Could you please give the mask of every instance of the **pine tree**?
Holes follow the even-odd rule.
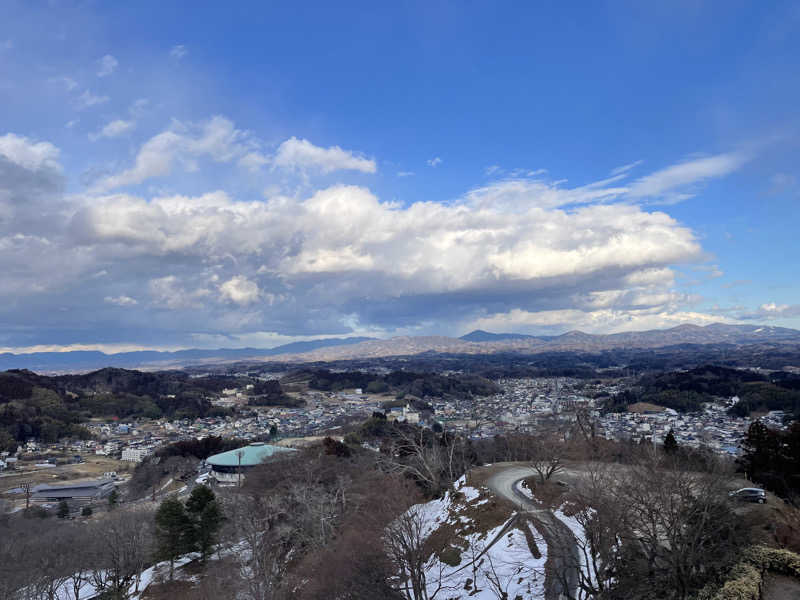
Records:
[[[116,488],[111,491],[111,493],[108,498],[109,509],[114,509],[118,505],[119,499],[119,493]]]
[[[192,521],[187,514],[183,504],[175,498],[167,498],[160,505],[155,515],[157,547],[158,558],[170,561],[170,580],[173,580],[175,559],[184,554],[193,550],[193,544],[194,530]]]
[[[193,523],[193,541],[197,550],[201,552],[201,561],[205,562],[210,554],[217,540],[217,535],[224,519],[220,505],[213,492],[210,488],[201,485],[194,488],[186,504],[186,508]]]
[[[679,446],[677,442],[672,429],[670,429],[664,440],[663,447],[665,453],[671,455],[677,452]]]
[[[66,500],[62,500],[58,505],[58,509],[57,514],[58,518],[64,519],[69,515],[70,511],[68,504]]]

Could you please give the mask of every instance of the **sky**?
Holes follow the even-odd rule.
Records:
[[[473,329],[546,335],[575,330],[605,333],[718,322],[800,327],[800,76],[800,5],[796,2],[593,2],[589,3],[473,2],[131,2],[4,0],[0,3],[0,351],[257,347],[335,336],[461,335]]]

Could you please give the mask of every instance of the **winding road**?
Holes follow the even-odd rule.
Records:
[[[571,530],[549,510],[542,507],[517,490],[516,484],[523,479],[538,474],[532,468],[520,466],[503,467],[496,464],[497,471],[491,475],[487,481],[487,485],[494,493],[511,501],[535,520],[547,544],[548,557],[545,588],[548,600],[559,600],[577,597],[580,557],[577,542]]]

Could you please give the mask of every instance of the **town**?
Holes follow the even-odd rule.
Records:
[[[246,389],[226,389],[211,399],[213,405],[230,410],[234,414],[177,419],[139,419],[125,422],[118,419],[94,419],[85,425],[92,437],[86,440],[64,440],[49,444],[32,438],[14,451],[0,453],[0,471],[46,470],[55,475],[59,466],[79,464],[91,457],[102,457],[108,472],[124,472],[166,444],[212,436],[247,441],[266,440],[279,445],[300,447],[323,436],[342,437],[350,425],[360,422],[377,413],[385,414],[387,418],[455,432],[476,439],[512,432],[534,433],[542,425],[570,424],[580,413],[593,420],[598,434],[608,439],[661,444],[671,430],[679,444],[694,448],[705,447],[718,453],[736,456],[740,451],[739,444],[753,418],[731,416],[727,410],[739,398],[721,398],[715,403],[705,403],[701,411],[681,413],[669,408],[632,405],[627,412],[603,412],[601,398],[613,396],[624,388],[625,382],[546,377],[496,380],[501,392],[490,396],[455,398],[426,398],[406,397],[399,401],[390,394],[370,394],[359,388],[330,392],[308,389],[292,394],[304,403],[303,407],[250,406]],[[773,411],[758,417],[771,427],[782,428],[783,412]]]

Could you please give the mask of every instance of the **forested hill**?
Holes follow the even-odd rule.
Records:
[[[51,442],[65,436],[81,437],[87,434],[79,424],[90,417],[157,418],[162,416],[192,418],[216,413],[221,410],[211,406],[209,398],[217,395],[224,389],[254,384],[253,393],[260,393],[259,399],[269,395],[271,403],[283,397],[278,383],[274,381],[267,394],[251,378],[220,375],[193,377],[181,371],[145,372],[112,368],[79,375],[45,376],[24,370],[13,370],[0,373],[0,450],[31,437]]]
[[[284,381],[298,381],[307,380],[311,389],[331,391],[360,388],[369,393],[391,392],[398,395],[412,395],[420,398],[431,397],[439,398],[451,396],[485,396],[500,393],[500,389],[494,382],[476,375],[462,374],[450,376],[427,372],[396,371],[383,375],[358,371],[336,372],[325,369],[303,369],[290,374]]]
[[[702,403],[739,396],[740,401],[731,408],[731,413],[740,416],[746,416],[753,412],[764,412],[772,410],[782,410],[793,415],[800,415],[800,376],[785,372],[773,372],[768,375],[748,370],[708,365],[689,370],[643,375],[632,389],[616,396],[606,407],[610,410],[624,410],[627,405],[636,402],[647,402],[684,412],[700,410]]]

